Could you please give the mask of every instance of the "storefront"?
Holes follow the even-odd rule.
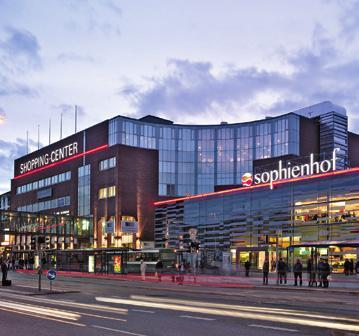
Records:
[[[182,238],[182,245],[189,244],[189,230],[195,228],[198,232],[197,237],[201,249],[220,251],[231,254],[232,262],[241,265],[248,259],[255,268],[261,268],[265,257],[268,256],[271,263],[281,257],[288,261],[289,267],[297,257],[305,262],[311,254],[314,246],[318,256],[326,257],[335,269],[340,272],[343,262],[347,258],[356,261],[358,257],[359,215],[359,167],[345,170],[325,173],[280,181],[271,189],[268,184],[261,184],[202,195],[188,197],[156,203],[156,214],[155,231],[156,247],[166,246],[180,249],[178,236]]]

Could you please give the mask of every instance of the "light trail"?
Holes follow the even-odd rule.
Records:
[[[334,319],[343,321],[359,323],[359,319],[353,319],[334,316],[325,315],[321,315],[316,313],[312,314],[305,311],[287,309],[275,308],[261,307],[240,305],[242,306],[216,303],[184,300],[168,299],[132,295],[130,299],[139,300],[144,300],[152,302],[168,303],[173,304],[173,303],[187,306],[206,307],[226,309],[237,311],[244,311],[253,312],[268,313],[282,315],[296,316],[305,317],[325,319],[332,320]]]
[[[224,310],[194,306],[190,306],[175,304],[170,304],[154,302],[150,302],[128,299],[117,299],[105,297],[96,297],[96,301],[118,304],[143,307],[148,307],[168,310],[188,312],[231,317],[268,321],[291,324],[333,329],[350,331],[359,332],[359,327],[358,323],[354,324],[349,324],[327,321],[319,321],[313,320],[317,317],[314,315],[309,319],[299,318],[295,316],[292,317],[280,316],[268,313],[269,314],[261,313],[253,313],[242,311],[241,312],[232,310]]]

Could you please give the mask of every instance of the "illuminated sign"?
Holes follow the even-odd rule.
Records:
[[[283,167],[282,159],[278,163],[278,169],[273,170],[255,174],[254,176],[254,180],[252,180],[252,175],[249,173],[244,174],[242,177],[242,186],[250,186],[253,184],[269,183],[271,189],[273,189],[273,182],[278,181],[284,179],[288,179],[301,177],[314,174],[325,173],[336,170],[336,162],[337,158],[336,154],[341,149],[335,148],[332,154],[332,159],[324,160],[320,162],[314,161],[314,154],[310,154],[310,162],[305,164],[292,166],[289,161],[287,167]]]
[[[251,186],[253,183],[253,178],[251,173],[245,173],[244,175],[243,173],[242,180],[242,185],[245,186]]]
[[[73,156],[78,153],[78,145],[77,141],[72,143],[44,154],[40,156],[34,158],[24,163],[20,163],[20,174],[31,172],[31,171],[54,163]]]

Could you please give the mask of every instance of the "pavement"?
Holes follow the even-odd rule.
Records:
[[[304,290],[291,286],[275,288],[262,286],[242,287],[223,287],[186,284],[180,285],[164,282],[144,281],[106,278],[65,276],[60,274],[53,283],[53,292],[49,290],[49,282],[43,275],[41,293],[37,289],[37,275],[32,273],[9,273],[14,285],[10,287],[0,287],[0,335],[77,335],[123,335],[146,336],[204,335],[208,336],[231,335],[257,336],[290,335],[347,336],[359,334],[359,304],[356,296],[344,291],[340,292],[333,288],[328,289]]]
[[[264,288],[264,287],[281,290],[307,290],[305,291],[327,290],[341,292],[347,292],[355,295],[359,295],[359,275],[346,276],[342,274],[333,274],[330,283],[330,289],[325,289],[318,286],[312,287],[308,287],[308,282],[305,274],[303,278],[303,286],[294,286],[294,279],[289,275],[287,279],[287,284],[277,285],[276,273],[271,273],[269,277],[269,281],[267,286],[263,286],[261,274],[255,273],[248,277],[242,276],[217,276],[199,275],[195,276],[188,274],[184,275],[179,283],[178,275],[168,274],[162,274],[161,279],[162,284],[173,285],[177,286],[182,285],[211,288],[215,287],[226,288]],[[76,272],[61,271],[57,274],[63,277],[82,278],[110,279],[114,280],[147,283],[155,283],[159,282],[158,278],[153,274],[147,274],[144,280],[139,274],[100,274]],[[17,273],[31,273],[35,274],[35,271],[23,270],[18,270]]]

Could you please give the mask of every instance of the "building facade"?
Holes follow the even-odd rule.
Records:
[[[6,210],[10,209],[11,199],[11,194],[10,192],[6,192],[6,193],[0,195],[0,210]]]
[[[139,247],[149,241],[153,241],[153,202],[157,199],[158,189],[158,151],[119,145],[108,146],[108,120],[101,123],[25,156],[15,160],[14,171],[14,177],[11,183],[11,209],[16,211],[85,217],[91,217],[94,224],[92,247]]]
[[[271,261],[276,259],[276,252],[282,257],[288,257],[290,246],[293,259],[300,257],[305,261],[311,253],[310,247],[322,242],[323,249],[319,250],[322,255],[330,258],[332,265],[342,265],[345,258],[358,259],[359,250],[354,246],[359,246],[359,168],[333,171],[316,175],[312,175],[278,181],[271,190],[269,183],[265,183],[201,195],[192,196],[170,200],[156,202],[155,237],[156,247],[170,247],[178,249],[188,248],[190,241],[190,231],[195,229],[202,250],[218,251],[231,253],[233,258],[239,263],[250,259],[254,265],[261,266],[267,253]]]
[[[343,168],[349,165],[348,146],[348,123],[345,109],[328,102],[325,102],[305,108],[281,116],[245,123],[229,124],[224,122],[219,125],[183,125],[175,124],[171,121],[150,116],[139,119],[135,119],[119,116],[109,120],[109,145],[120,144],[136,147],[155,149],[159,150],[159,196],[175,196],[192,195],[215,191],[215,186],[240,184],[242,175],[247,172],[251,172],[263,162],[283,156],[294,157],[305,157],[311,153],[315,153],[320,156],[330,155],[334,148],[340,148],[341,161],[337,164]]]

